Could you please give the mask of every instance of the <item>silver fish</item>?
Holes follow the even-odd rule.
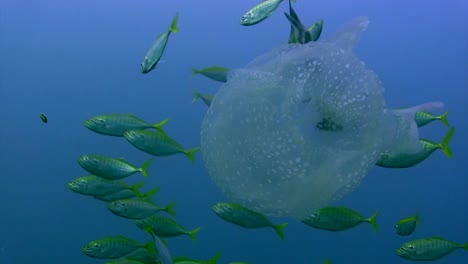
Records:
[[[190,161],[194,162],[194,157],[195,153],[199,151],[199,147],[194,148],[190,149],[185,149],[177,142],[163,133],[157,131],[141,130],[133,130],[124,133],[124,137],[136,148],[143,151],[156,156],[166,156],[181,153],[185,154]]]
[[[248,11],[242,16],[240,20],[240,24],[244,26],[248,26],[257,24],[271,16],[273,13],[278,7],[283,0],[265,0],[255,6]]]
[[[141,64],[141,71],[144,75],[149,72],[155,68],[157,64],[160,60],[165,50],[170,34],[177,32],[180,30],[177,28],[178,12],[173,19],[168,31],[159,35],[156,40],[147,52]]]

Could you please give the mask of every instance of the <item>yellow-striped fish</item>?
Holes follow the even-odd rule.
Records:
[[[399,220],[397,224],[395,224],[395,229],[396,233],[400,235],[405,236],[412,234],[415,229],[415,228],[419,223],[419,213],[416,214],[416,215],[404,218]]]
[[[252,8],[243,15],[240,20],[240,24],[244,26],[249,26],[257,24],[271,16],[275,10],[276,10],[283,0],[264,0],[264,1],[258,4]]]
[[[110,236],[95,240],[90,242],[85,245],[81,248],[82,253],[94,258],[107,259],[113,259],[122,257],[134,251],[139,248],[145,248],[150,251],[154,252],[153,242],[143,244],[133,239],[123,236],[120,235],[116,236]]]
[[[468,250],[468,243],[461,244],[450,241],[444,238],[435,236],[435,237],[424,238],[411,241],[404,244],[397,249],[395,253],[399,256],[406,259],[411,260],[435,260],[440,258],[449,254],[455,250],[460,248]]]
[[[351,209],[342,206],[336,207],[329,206],[322,208],[314,213],[304,220],[302,222],[310,226],[320,229],[328,230],[333,231],[339,231],[348,229],[358,225],[364,222],[367,222],[371,224],[373,228],[377,231],[376,219],[378,212],[374,213],[370,218],[366,218],[357,212]]]

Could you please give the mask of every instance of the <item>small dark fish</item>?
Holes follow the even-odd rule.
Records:
[[[41,119],[43,123],[47,123],[48,121],[47,116],[46,118],[45,114],[41,113],[40,116]]]
[[[317,123],[316,127],[321,130],[330,131],[339,131],[343,130],[343,126],[340,125],[334,122],[331,118],[327,117],[325,118],[324,118],[318,123]]]

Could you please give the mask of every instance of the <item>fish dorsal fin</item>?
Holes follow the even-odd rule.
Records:
[[[332,37],[327,40],[345,51],[349,52],[353,50],[359,40],[362,33],[366,30],[370,20],[366,17],[357,17],[347,24],[336,34]]]

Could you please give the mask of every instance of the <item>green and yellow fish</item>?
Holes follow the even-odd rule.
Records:
[[[320,19],[320,20],[311,25],[308,30],[310,32],[311,36],[311,40],[315,42],[316,41],[318,40],[322,32],[323,27],[323,23],[324,23],[323,19]]]
[[[201,93],[195,90],[194,89],[193,94],[192,103],[199,99],[200,99],[209,107],[211,104],[213,97],[213,96],[206,94]]]
[[[441,237],[435,237],[424,238],[415,240],[405,243],[399,248],[395,251],[396,255],[409,260],[426,261],[431,260],[435,260],[445,256],[449,254],[455,250],[461,248],[468,251],[468,243],[462,244],[457,243],[453,242]]]
[[[192,73],[195,74],[200,74],[210,79],[220,82],[227,82],[227,76],[230,70],[227,68],[222,67],[218,66],[211,66],[201,69],[192,69]]]
[[[129,254],[124,257],[126,259],[130,259],[134,260],[139,261],[146,264],[156,264],[160,262],[157,262],[158,256],[154,248],[150,250],[149,250],[145,248],[138,248]]]
[[[249,229],[256,228],[272,227],[280,238],[284,239],[283,229],[287,226],[287,223],[278,224],[276,225],[271,222],[267,217],[260,213],[235,203],[217,203],[212,208],[217,215],[223,219],[229,222]]]
[[[325,207],[315,212],[307,218],[301,221],[304,223],[315,228],[327,230],[332,231],[340,231],[352,228],[362,223],[366,222],[370,223],[374,230],[378,231],[376,220],[378,213],[377,212],[369,218],[366,218],[357,212],[351,209],[341,206],[336,207],[330,206],[329,207]]]
[[[155,214],[159,212],[164,211],[174,216],[175,216],[174,207],[177,203],[171,203],[164,207],[161,207],[147,200],[131,199],[126,199],[122,200],[118,200],[107,203],[106,207],[113,213],[119,216],[130,219],[141,219]]]
[[[297,15],[297,14],[292,7],[291,2],[291,0],[289,0],[289,14],[285,12],[286,13],[284,13],[291,25],[290,34],[288,42],[290,44],[296,43],[301,44],[305,44],[311,41],[312,39],[311,34],[304,26]]]
[[[198,147],[190,149],[185,149],[177,142],[163,133],[157,131],[141,130],[132,130],[124,133],[124,137],[128,140],[128,142],[138,149],[147,153],[157,156],[167,156],[179,153],[185,154],[189,160],[193,162],[195,161],[194,157],[195,153],[199,151],[200,148]]]
[[[82,155],[78,160],[79,165],[88,172],[96,176],[112,180],[121,179],[129,176],[140,171],[144,177],[148,177],[147,169],[153,160],[154,159],[150,159],[145,162],[142,167],[138,168],[131,164],[121,158],[113,158],[105,156],[99,155]]]
[[[92,175],[85,176],[79,177],[69,182],[67,185],[68,188],[73,191],[84,195],[97,196],[103,196],[124,190],[128,190],[132,192],[136,197],[141,195],[138,190],[142,187],[144,183],[142,182],[133,185],[129,185],[123,181],[115,180],[111,180],[96,176]]]
[[[177,257],[173,258],[173,263],[176,264],[216,264],[217,262],[217,261],[221,255],[221,252],[219,252],[212,258],[208,260],[196,260],[185,257]]]
[[[161,58],[165,50],[169,37],[173,33],[180,31],[177,26],[178,16],[177,12],[172,21],[169,29],[167,32],[160,34],[147,52],[141,64],[141,73],[145,74],[149,72],[154,69]]]
[[[150,251],[154,252],[154,247],[153,242],[149,242],[145,244],[141,244],[141,243],[133,239],[123,236],[120,235],[116,236],[110,236],[95,240],[88,243],[82,247],[81,252],[89,256],[94,258],[107,259],[114,259],[123,257],[126,255],[139,248],[145,248]]]
[[[122,190],[117,192],[99,196],[94,194],[94,198],[105,202],[109,202],[119,200],[134,198],[139,198],[143,200],[151,200],[154,195],[159,192],[160,188],[156,187],[138,196],[134,192],[127,189]]]
[[[439,120],[446,126],[448,127],[450,126],[448,121],[447,118],[448,112],[446,112],[438,116],[435,116],[428,112],[420,111],[418,112],[416,112],[415,115],[414,119],[418,127],[421,127],[426,125],[432,122],[432,121]]]
[[[271,16],[275,10],[276,10],[283,0],[265,0],[260,3],[256,5],[248,11],[242,16],[240,20],[240,24],[244,26],[249,26],[257,24]]]
[[[156,128],[154,129],[162,130],[162,126],[167,123],[168,119],[166,119],[154,124],[147,123],[147,122],[131,114],[107,114],[95,116],[86,120],[83,124],[90,130],[100,134],[114,136],[119,137],[123,137],[123,134],[127,131],[139,129]]]
[[[153,215],[142,219],[135,220],[135,224],[141,229],[147,231],[149,228],[156,235],[159,237],[173,237],[183,235],[187,235],[194,241],[196,241],[196,235],[200,230],[202,228],[197,228],[191,231],[187,230],[183,227],[174,221],[173,219],[157,215]]]
[[[399,220],[397,224],[395,224],[395,229],[396,233],[402,236],[406,236],[412,234],[415,229],[415,228],[419,223],[419,213],[416,214],[416,215],[404,218]]]
[[[452,152],[448,144],[452,137],[454,132],[454,128],[452,127],[445,136],[440,145],[434,142],[426,139],[419,139],[422,147],[419,152],[411,153],[396,153],[388,152],[382,153],[379,159],[375,165],[388,168],[406,168],[414,166],[425,160],[427,158],[437,149],[441,149],[446,156],[450,158],[452,157]]]

